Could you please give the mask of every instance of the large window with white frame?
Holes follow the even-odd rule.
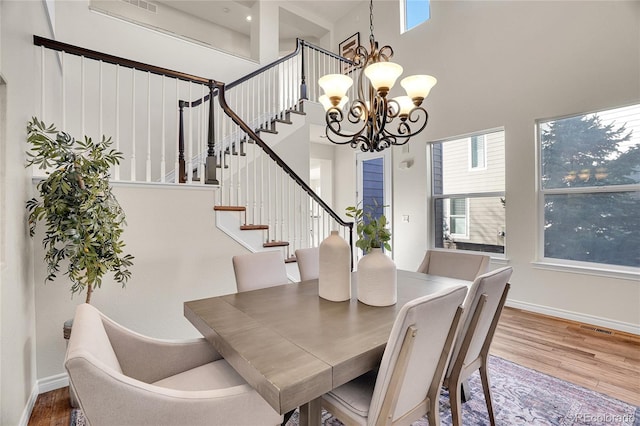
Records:
[[[430,152],[432,176],[431,208],[433,247],[504,254],[505,244],[505,166],[504,159],[505,137],[504,130],[498,129],[432,143]]]
[[[592,266],[599,264],[623,269],[640,267],[640,104],[561,118],[539,121],[537,125],[540,164],[539,183],[539,201],[542,232],[541,257],[569,264]]]

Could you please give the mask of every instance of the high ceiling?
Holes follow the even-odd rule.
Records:
[[[288,39],[299,37],[305,39],[319,39],[327,33],[327,26],[348,15],[355,6],[365,0],[279,0],[283,7],[280,11],[280,21],[279,38]],[[194,0],[156,0],[156,2],[244,34],[250,35],[251,23],[247,21],[247,16],[251,15],[251,11],[257,0],[216,0],[212,1]]]

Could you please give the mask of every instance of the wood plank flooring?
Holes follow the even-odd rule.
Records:
[[[616,398],[640,407],[640,336],[611,330],[606,330],[596,327],[507,307],[503,312],[491,349],[491,353],[519,364]],[[28,424],[30,426],[67,426],[70,422],[71,409],[68,403],[69,393],[67,387],[39,395]]]
[[[511,308],[504,308],[491,348],[491,353],[519,364],[616,398],[640,407],[640,336],[583,324]]]

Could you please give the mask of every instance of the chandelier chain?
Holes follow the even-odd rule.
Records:
[[[373,14],[373,0],[370,0],[370,40],[372,44],[375,40],[374,37]]]

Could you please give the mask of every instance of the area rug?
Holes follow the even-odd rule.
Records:
[[[489,366],[494,412],[497,424],[506,426],[519,425],[553,426],[586,425],[640,426],[640,408],[607,396],[527,368],[495,356],[490,356]],[[465,426],[489,426],[489,421],[479,376],[477,372],[470,376],[471,400],[463,404],[462,417]],[[440,412],[442,425],[451,425],[451,416],[448,392],[443,390],[440,400]],[[85,419],[80,409],[72,412],[71,426],[85,426]],[[340,421],[323,411],[323,426],[343,426]],[[286,426],[298,426],[298,414],[296,410]],[[421,418],[413,426],[428,426],[427,418]],[[235,424],[231,418],[228,425]]]

